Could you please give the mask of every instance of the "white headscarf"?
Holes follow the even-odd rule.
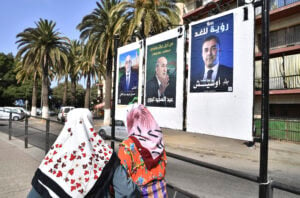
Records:
[[[33,180],[33,184],[38,183],[43,186],[43,190],[46,189],[51,197],[84,197],[93,187],[98,179],[101,175],[103,169],[110,159],[113,151],[101,138],[93,128],[92,115],[90,110],[81,108],[83,109],[75,109],[69,112],[65,125],[60,134],[40,165]]]

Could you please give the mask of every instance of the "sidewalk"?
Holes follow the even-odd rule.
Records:
[[[180,155],[232,169],[244,171],[258,176],[259,164],[259,158],[260,144],[256,143],[253,147],[247,147],[244,143],[244,141],[193,133],[163,128],[164,139],[166,147],[166,151]],[[28,149],[24,149],[24,142],[14,137],[9,142],[7,134],[0,132],[0,197],[15,198],[26,196],[31,187],[31,180],[36,169],[39,165],[44,155],[44,151],[30,145]],[[299,170],[300,164],[300,144],[270,140],[269,145],[269,172],[272,177],[278,179],[286,178],[288,182],[300,185],[300,174]],[[99,123],[95,123],[95,128],[99,128]],[[172,175],[168,178],[172,180]]]
[[[4,133],[0,132],[0,187],[0,198],[19,198],[26,197],[28,193],[31,188],[31,180],[35,171],[39,165],[44,155],[44,151],[35,147],[29,145],[28,149],[24,149],[24,142],[12,136],[12,140],[8,140],[8,135]]]

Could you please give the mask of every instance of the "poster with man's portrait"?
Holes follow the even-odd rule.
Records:
[[[119,61],[118,66],[119,64],[118,83],[118,97],[117,104],[125,105],[130,104],[131,104],[138,101],[138,90],[139,58],[139,49],[136,49],[123,53],[119,55]]]
[[[190,79],[190,92],[233,92],[233,76],[234,70],[233,65],[233,34],[234,32],[233,13],[221,17],[196,24],[191,27],[191,56]]]
[[[177,56],[176,52],[177,46],[177,38],[173,38],[147,46],[146,74],[146,106],[165,107],[176,107],[176,70]]]

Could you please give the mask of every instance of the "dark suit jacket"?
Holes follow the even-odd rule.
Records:
[[[158,92],[159,86],[156,76],[154,76],[151,80],[147,81],[146,88],[146,106],[160,106],[175,107],[176,103],[176,81],[171,78],[170,78],[169,82],[169,86],[166,89],[164,93],[164,95],[166,99],[165,101],[161,100],[163,99],[163,97],[162,95],[160,99],[158,96]]]
[[[137,101],[138,93],[138,76],[137,72],[133,71],[131,71],[130,78],[129,86],[127,89],[126,82],[126,74],[122,75],[119,82],[118,99],[118,104],[122,104],[126,105],[132,102]]]
[[[126,82],[126,74],[122,75],[120,79],[119,86],[119,92],[128,92],[138,88],[138,75],[135,71],[131,71],[130,75],[130,79],[129,86],[127,89]]]
[[[232,91],[233,81],[233,69],[224,65],[222,65],[220,64],[218,69],[215,81],[216,83],[217,81],[221,84],[218,85],[218,87],[212,86],[214,87],[207,86],[199,87],[194,89],[193,86],[195,86],[199,80],[200,84],[206,83],[201,81],[203,79],[204,75],[204,69],[200,75],[199,76],[199,78],[197,78],[191,79],[190,91],[193,92],[213,91],[222,92]]]

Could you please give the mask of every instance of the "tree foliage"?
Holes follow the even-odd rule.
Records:
[[[57,86],[52,89],[52,101],[54,107],[55,105],[55,108],[58,108],[63,105],[62,104],[63,97],[64,83],[59,83]],[[76,101],[75,106],[78,107],[83,107],[84,103],[84,99],[85,91],[82,85],[78,84],[76,86]],[[67,94],[67,105],[72,105],[71,100],[71,92],[70,90],[71,84],[69,81],[68,85]]]
[[[18,40],[17,41],[19,50],[17,56],[22,58],[23,67],[27,67],[36,66],[41,67],[42,75],[43,110],[44,108],[42,118],[48,118],[48,108],[49,94],[48,96],[49,88],[49,81],[48,79],[51,72],[56,72],[61,70],[60,68],[68,63],[67,54],[67,47],[69,44],[69,40],[65,37],[61,37],[59,32],[55,30],[56,23],[50,20],[51,21],[40,19],[36,24],[36,28],[27,28],[22,32],[17,35]]]
[[[22,83],[17,83],[16,74],[17,73],[15,70],[16,66],[16,62],[14,57],[11,53],[7,55],[3,53],[0,53],[0,106],[12,106],[15,100],[19,99],[28,100],[30,105],[32,94],[32,79],[29,78]],[[39,83],[39,91],[41,87]],[[40,97],[40,92],[38,94]]]

